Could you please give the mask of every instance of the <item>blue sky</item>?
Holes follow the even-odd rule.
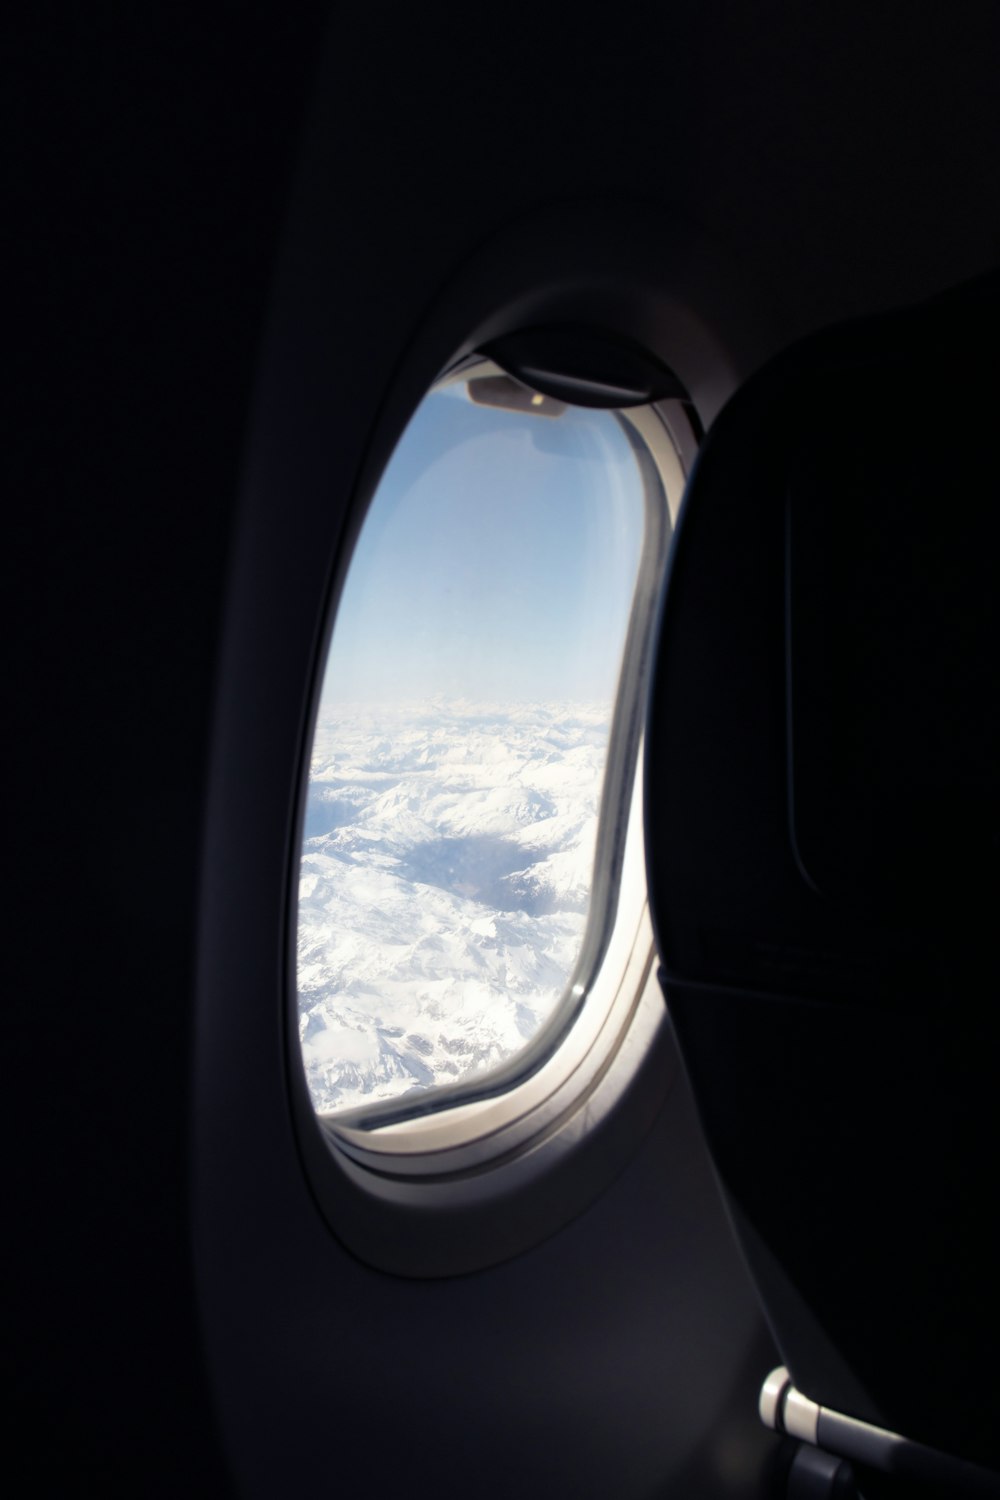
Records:
[[[614,687],[642,539],[642,481],[625,437],[612,414],[571,408],[555,419],[474,405],[460,384],[427,397],[412,419],[385,473],[366,517],[337,611],[324,688],[324,698],[381,703],[439,695],[493,701],[610,699]]]

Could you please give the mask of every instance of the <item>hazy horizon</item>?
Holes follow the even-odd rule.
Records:
[[[475,405],[458,385],[435,393],[422,403],[396,450],[365,519],[339,605],[324,677],[323,695],[354,703],[445,695],[501,701],[590,700],[613,695],[642,542],[643,483],[628,441],[613,415],[569,409],[557,419]]]

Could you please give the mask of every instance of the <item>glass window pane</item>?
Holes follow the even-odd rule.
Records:
[[[402,438],[366,516],[336,612],[313,742],[301,863],[298,932],[298,1002],[303,1061],[316,1110],[345,1110],[486,1075],[526,1046],[557,1007],[580,955],[587,921],[608,734],[643,539],[645,488],[629,437],[615,413],[560,407],[495,374],[445,383],[426,397]]]

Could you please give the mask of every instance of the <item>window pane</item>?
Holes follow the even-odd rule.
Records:
[[[615,414],[558,407],[495,375],[490,382],[464,379],[439,387],[424,400],[400,443],[367,514],[337,610],[312,751],[301,869],[298,939],[298,999],[303,1060],[316,1109],[343,1110],[486,1075],[526,1046],[558,1005],[580,955],[587,920],[608,734],[643,538],[644,484],[625,429]]]

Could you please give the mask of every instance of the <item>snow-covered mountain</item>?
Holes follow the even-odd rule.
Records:
[[[587,911],[608,729],[606,705],[538,704],[501,707],[436,701],[383,711],[324,704],[314,743],[300,880],[298,953],[300,1035],[309,1087],[317,1110],[341,1109],[467,1078],[494,1068],[530,1040],[559,999],[580,950]]]

